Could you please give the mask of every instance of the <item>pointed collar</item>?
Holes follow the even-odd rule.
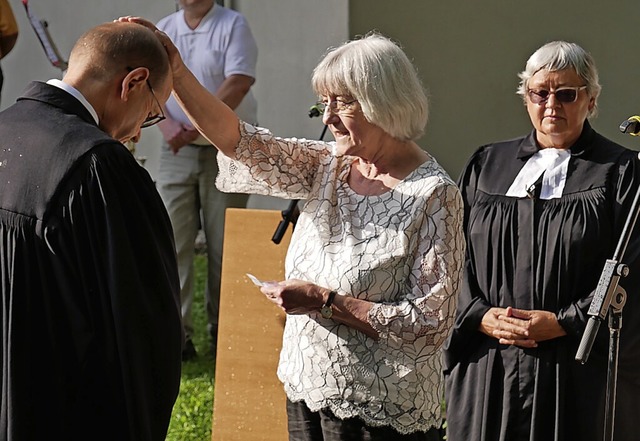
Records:
[[[94,108],[84,96],[81,92],[72,86],[62,81],[56,79],[52,79],[48,81],[47,80],[47,84],[55,86],[69,93],[70,94],[83,104],[83,105],[90,113],[97,125],[99,125],[99,118]]]
[[[75,114],[86,122],[97,126],[96,121],[89,110],[75,97],[68,92],[56,86],[37,81],[33,81],[29,85],[23,94],[17,100],[31,100],[43,102],[59,108],[69,113]]]

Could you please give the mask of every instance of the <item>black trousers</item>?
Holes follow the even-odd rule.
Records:
[[[317,412],[311,412],[303,401],[294,403],[287,399],[287,406],[289,441],[442,441],[439,429],[433,428],[426,432],[416,432],[406,435],[401,434],[389,426],[375,427],[367,426],[360,418],[338,419],[329,409],[323,409]]]

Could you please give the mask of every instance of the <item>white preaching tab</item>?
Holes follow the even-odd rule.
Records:
[[[527,161],[514,180],[507,192],[505,196],[521,198],[529,196],[528,189],[543,175],[540,199],[547,200],[561,197],[566,181],[569,159],[570,161],[571,153],[568,149],[563,149],[545,148],[540,150],[536,153]]]

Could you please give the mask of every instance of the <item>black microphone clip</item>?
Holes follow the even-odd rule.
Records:
[[[620,124],[619,129],[622,133],[627,133],[633,136],[640,136],[640,116],[634,116],[636,115],[630,117],[624,121]]]
[[[308,112],[308,116],[311,118],[318,117],[322,115],[322,113],[317,104],[312,106],[311,106]]]

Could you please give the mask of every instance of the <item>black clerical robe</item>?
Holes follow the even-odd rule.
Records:
[[[526,137],[482,147],[472,156],[459,181],[465,205],[465,232],[468,245],[462,290],[459,299],[455,325],[445,350],[445,365],[448,441],[511,441],[528,440],[543,441],[602,440],[607,368],[608,334],[606,320],[602,325],[595,345],[586,364],[582,365],[574,360],[587,319],[587,313],[605,261],[612,257],[640,180],[640,168],[636,154],[602,137],[586,123],[582,135],[572,148],[564,191],[559,199],[543,200],[536,196],[522,198],[506,197],[506,192],[525,163],[538,150],[534,132]],[[638,440],[635,422],[640,416],[640,247],[638,226],[622,261],[630,265],[631,275],[620,282],[630,296],[624,309],[621,337],[616,425],[616,440]],[[493,306],[554,311],[568,335],[540,343],[536,349],[526,349],[499,344],[498,340],[477,331],[482,317]]]
[[[42,83],[32,83],[18,102],[0,114],[0,287],[2,295],[1,341],[2,374],[0,416],[0,439],[11,441],[50,439],[79,440],[164,440],[180,381],[182,336],[179,309],[179,286],[171,225],[162,202],[148,173],[140,166],[124,146],[101,131],[83,105],[64,90]]]

